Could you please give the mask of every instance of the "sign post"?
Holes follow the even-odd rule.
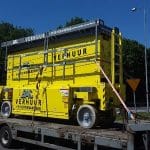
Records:
[[[140,82],[140,79],[127,79],[127,82],[131,89],[132,89],[133,93],[134,104],[135,112],[137,111],[136,103],[135,92]]]
[[[136,104],[135,91],[133,91],[134,104],[135,112],[137,112]]]

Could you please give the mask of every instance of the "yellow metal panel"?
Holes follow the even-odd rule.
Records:
[[[54,87],[51,89],[47,89],[48,105],[49,116],[55,118],[60,118],[64,119],[69,118],[68,113],[69,97],[69,93],[64,93],[67,91],[69,91],[69,89],[63,89],[65,88],[60,89],[60,87]]]
[[[74,94],[73,90],[77,87],[92,87],[96,88],[96,91],[90,92],[86,91],[82,92],[76,92],[77,98],[82,98],[84,103],[94,104],[95,100],[101,101],[100,102],[99,110],[107,110],[107,104],[110,98],[113,97],[113,93],[110,89],[108,83],[102,79],[103,77],[100,73],[100,71],[94,61],[96,57],[95,56],[95,51],[96,45],[94,36],[86,36],[88,37],[81,38],[74,40],[69,40],[57,43],[50,44],[49,48],[45,54],[48,56],[48,65],[44,64],[44,51],[43,47],[34,48],[30,49],[26,49],[8,57],[8,64],[7,85],[13,87],[13,114],[27,115],[31,115],[55,118],[69,119],[69,112],[72,111],[72,106],[74,103]],[[104,69],[109,78],[114,82],[114,44],[113,31],[111,37],[98,36],[98,57],[100,60],[100,64]],[[22,97],[24,91],[33,96],[34,97]],[[71,88],[72,92],[69,92]]]
[[[115,52],[115,32],[116,31],[112,30],[111,39],[111,76],[112,84],[116,83],[115,82],[115,54],[114,56]]]

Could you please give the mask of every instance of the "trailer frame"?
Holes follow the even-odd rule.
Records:
[[[150,121],[145,121],[133,122],[133,121],[127,124],[126,123],[126,128],[124,131],[122,127],[121,123],[121,128],[116,127],[105,129],[99,129],[101,128],[93,129],[83,129],[82,127],[74,125],[69,125],[57,123],[53,123],[40,121],[36,121],[25,119],[20,119],[12,118],[6,119],[0,118],[0,128],[5,127],[3,126],[8,126],[10,130],[12,135],[12,139],[23,142],[54,149],[69,150],[82,150],[82,148],[91,146],[90,147],[90,149],[97,150],[101,147],[118,149],[129,150],[134,150],[136,145],[135,140],[136,134],[140,134],[140,135],[143,140],[143,147],[145,147],[145,150],[148,150],[150,142],[149,141]]]

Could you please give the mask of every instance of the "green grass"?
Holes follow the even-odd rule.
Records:
[[[150,120],[150,111],[149,113],[145,112],[141,112],[137,113],[137,119],[146,120]]]
[[[149,120],[150,122],[150,111],[149,113],[145,112],[139,112],[136,114],[136,118],[142,120]],[[117,115],[116,117],[116,121],[122,121],[124,117],[122,116],[124,115]]]

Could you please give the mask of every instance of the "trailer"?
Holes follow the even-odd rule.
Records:
[[[85,150],[83,149],[90,150],[111,149],[135,150],[148,150],[150,147],[149,135],[150,129],[150,121],[143,121],[141,120],[137,122],[130,122],[124,126],[120,123],[115,123],[112,128],[103,129],[99,128],[91,129],[86,129],[76,125],[70,125],[51,122],[45,122],[36,120],[22,119],[12,118],[6,119],[0,118],[0,140],[1,144],[5,147],[10,147],[14,140],[27,143],[33,144],[44,147],[52,149],[71,150]]]
[[[111,148],[132,150],[145,147],[146,150],[149,148],[149,138],[150,121],[137,121],[133,114],[125,104],[125,85],[123,81],[122,50],[122,36],[118,28],[110,28],[106,26],[102,20],[95,20],[65,28],[38,35],[23,38],[5,42],[1,44],[2,53],[5,53],[4,61],[5,63],[1,65],[2,71],[1,75],[5,75],[2,80],[6,81],[4,85],[0,87],[0,102],[1,106],[0,131],[0,138],[1,144],[5,147],[10,147],[14,140],[46,147],[51,149],[80,150],[86,149],[87,150],[96,150],[104,148],[111,149]],[[124,124],[113,123],[116,117],[115,108],[122,105],[127,112],[129,117],[134,120]],[[112,124],[113,128],[101,128]],[[71,124],[77,121],[80,126]],[[34,120],[38,117],[42,118],[39,120]],[[25,118],[28,116],[30,119]]]

